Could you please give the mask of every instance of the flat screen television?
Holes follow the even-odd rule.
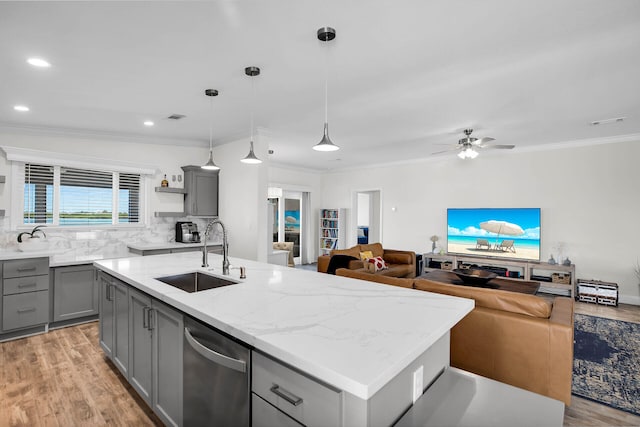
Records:
[[[522,260],[540,261],[540,208],[449,208],[447,212],[447,249],[449,253],[473,256],[495,257]]]

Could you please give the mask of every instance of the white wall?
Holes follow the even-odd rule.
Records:
[[[267,178],[269,166],[266,146],[259,138],[254,138],[254,153],[264,162],[256,165],[240,163],[240,159],[244,158],[249,152],[249,144],[248,140],[237,141],[213,148],[215,163],[220,167],[220,204],[219,217],[227,228],[229,239],[229,252],[232,256],[267,262],[267,247],[264,243],[268,237],[267,195]]]
[[[368,187],[380,187],[382,199],[383,243],[385,247],[413,250],[420,254],[431,249],[429,237],[434,234],[441,237],[440,245],[446,247],[446,210],[450,207],[541,207],[541,259],[546,261],[559,241],[565,243],[565,254],[575,263],[577,278],[604,280],[619,283],[622,302],[640,304],[639,281],[633,270],[640,255],[640,227],[638,223],[640,204],[637,187],[640,180],[640,141],[633,142],[526,152],[484,152],[474,161],[463,161],[455,157],[399,165],[325,174],[322,201],[325,206],[350,208],[352,190]]]

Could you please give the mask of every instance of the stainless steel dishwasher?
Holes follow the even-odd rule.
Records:
[[[185,426],[250,426],[250,349],[238,342],[193,319],[186,317],[185,322],[184,338],[183,373],[183,420]]]

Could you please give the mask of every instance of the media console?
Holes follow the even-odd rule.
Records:
[[[545,262],[523,261],[508,259],[466,256],[467,255],[425,253],[423,256],[425,272],[435,269],[449,270],[471,266],[486,267],[508,279],[517,280],[521,279],[540,282],[540,288],[538,292],[566,296],[575,298],[575,287],[576,283],[575,270],[575,265],[550,264]]]

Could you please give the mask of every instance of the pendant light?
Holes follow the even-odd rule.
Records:
[[[217,170],[221,169],[214,163],[212,152],[212,144],[213,122],[213,97],[218,96],[218,91],[214,89],[205,89],[205,95],[211,98],[211,117],[209,137],[209,158],[206,164],[200,167],[203,169],[208,170]]]
[[[254,96],[254,81],[252,78],[252,94],[250,128],[250,150],[247,156],[239,161],[249,164],[258,164],[263,162],[260,159],[256,157],[254,153],[253,132],[254,123],[253,120],[254,116],[253,111],[254,104],[253,100]],[[254,66],[250,66],[245,68],[245,73],[247,76],[254,77],[260,74],[260,69]]]
[[[339,150],[339,146],[336,145],[330,140],[328,132],[328,68],[327,61],[325,61],[325,112],[324,133],[321,141],[313,147],[314,150],[319,151],[334,151]],[[323,27],[317,30],[317,38],[325,43],[332,40],[336,37],[336,30],[330,27]]]

